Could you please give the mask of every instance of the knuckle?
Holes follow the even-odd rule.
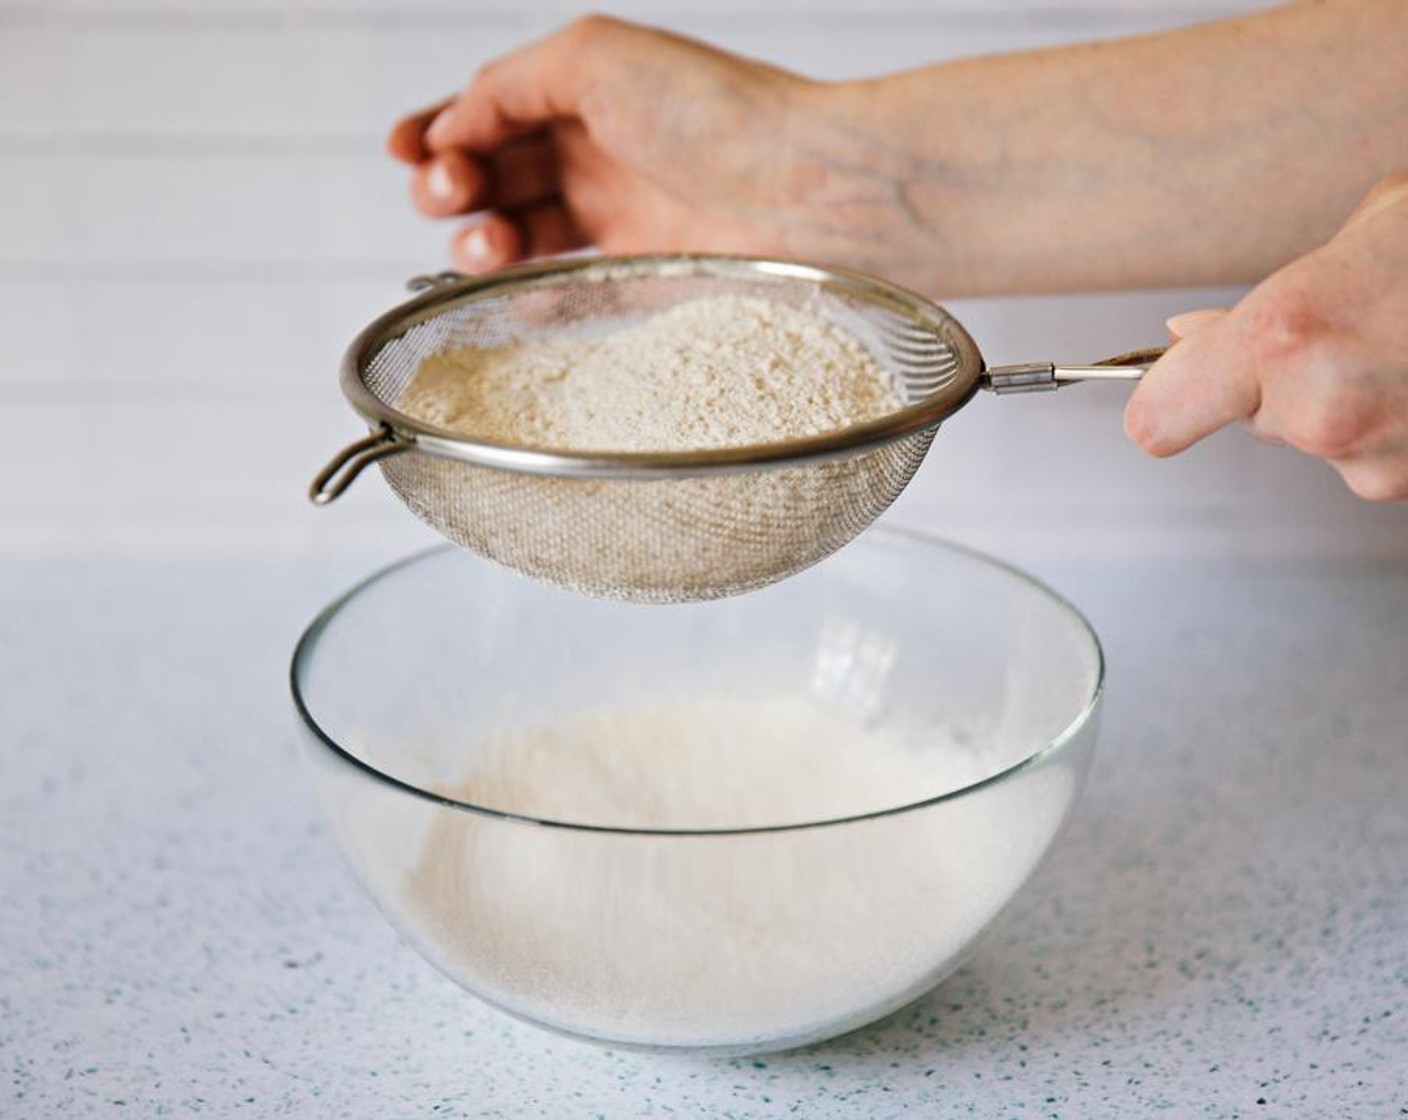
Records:
[[[578,17],[563,27],[556,37],[553,47],[558,66],[576,74],[579,80],[599,79],[605,71],[612,67],[614,54],[618,53],[617,34],[623,25],[621,21],[602,13],[589,13]]]
[[[1295,404],[1293,414],[1286,426],[1285,437],[1289,443],[1310,455],[1325,459],[1346,457],[1359,449],[1372,428],[1374,412],[1360,397],[1331,390],[1314,394]]]
[[[563,30],[562,34],[567,43],[573,47],[585,47],[597,43],[619,25],[618,21],[612,17],[598,12],[594,12],[579,16],[571,21]]]
[[[1348,488],[1358,497],[1370,502],[1387,502],[1408,499],[1408,469],[1393,470],[1380,462],[1362,465],[1350,465],[1341,467],[1340,472]]]
[[[1297,360],[1320,345],[1330,333],[1326,317],[1313,300],[1295,291],[1281,293],[1279,298],[1256,309],[1249,317],[1246,326],[1246,343],[1259,369],[1272,374],[1280,367]]]
[[[1260,385],[1263,404],[1273,400],[1277,423],[1272,434],[1312,456],[1328,459],[1346,456],[1359,448],[1374,426],[1375,402],[1346,367],[1347,358],[1334,325],[1314,301],[1292,290],[1250,317],[1245,341]]]

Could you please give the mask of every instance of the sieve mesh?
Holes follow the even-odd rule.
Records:
[[[414,514],[448,539],[527,576],[590,595],[646,602],[680,602],[735,594],[774,582],[821,560],[869,526],[904,489],[928,450],[939,420],[967,399],[976,382],[979,361],[965,333],[937,307],[893,298],[896,291],[865,278],[736,258],[613,258],[507,272],[497,281],[456,283],[369,328],[348,355],[349,394],[363,413],[416,441],[416,450],[382,458],[379,465],[390,487]],[[633,472],[606,455],[550,448],[525,470],[486,462],[494,448],[422,425],[396,409],[398,399],[424,360],[449,349],[499,347],[516,342],[593,337],[628,327],[686,301],[725,295],[769,299],[799,307],[850,333],[896,380],[904,423],[866,425],[850,446],[842,434],[824,455],[783,433],[758,456],[651,456],[650,470]]]

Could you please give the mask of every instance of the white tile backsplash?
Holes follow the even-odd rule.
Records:
[[[19,279],[0,277],[0,308],[4,309],[6,328],[0,331],[0,409],[9,414],[5,404],[15,404],[42,394],[51,396],[58,390],[70,391],[77,386],[79,368],[77,358],[85,337],[73,293],[74,284],[67,282],[38,283],[31,278]]]
[[[62,35],[57,29],[45,26],[12,25],[0,18],[0,138],[50,136],[62,120],[63,77],[59,64],[62,53]]]
[[[360,326],[402,298],[407,275],[443,266],[446,229],[415,217],[405,200],[406,175],[380,152],[383,134],[397,114],[460,87],[483,61],[588,9],[587,4],[496,0],[115,0],[84,2],[0,0],[0,474],[0,556],[344,553],[389,556],[432,539],[370,474],[339,504],[315,511],[303,496],[313,471],[362,428],[335,388],[340,353]],[[926,465],[891,514],[1032,563],[1052,554],[1381,556],[1408,549],[1408,521],[1397,507],[1374,507],[1352,498],[1326,468],[1228,431],[1171,462],[1149,461],[1122,439],[1120,388],[1086,387],[1034,399],[979,399],[945,426]],[[1247,2],[1040,0],[1008,5],[977,0],[782,0],[625,0],[603,9],[656,22],[823,78],[873,74],[937,59],[1157,29],[1266,5]],[[954,305],[991,361],[1096,357],[1160,340],[1167,313],[1237,298],[1224,290],[980,301]]]
[[[7,153],[0,149],[0,237],[0,263],[62,257],[73,240],[73,215],[67,205],[76,195],[67,179],[62,161],[46,155]]]

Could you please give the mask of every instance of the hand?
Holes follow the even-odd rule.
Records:
[[[1276,272],[1230,310],[1188,313],[1169,322],[1176,344],[1148,372],[1127,405],[1126,431],[1137,444],[1156,456],[1174,455],[1229,422],[1245,420],[1254,434],[1330,462],[1355,494],[1370,500],[1408,499],[1408,174],[1380,180],[1330,242]]]
[[[816,257],[855,263],[857,249],[870,235],[864,207],[894,207],[873,175],[840,154],[854,141],[826,120],[830,87],[663,32],[596,15],[485,66],[461,95],[399,122],[388,141],[391,153],[416,168],[411,190],[416,205],[429,216],[477,215],[454,239],[451,250],[458,266],[475,274],[523,259],[595,245],[606,252],[694,250]],[[842,200],[852,206],[844,220],[836,212]]]

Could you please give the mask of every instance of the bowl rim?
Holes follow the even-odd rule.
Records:
[[[452,798],[388,774],[341,746],[319,723],[311,711],[300,680],[325,630],[344,608],[364,592],[406,568],[448,553],[465,551],[449,543],[422,549],[373,571],[330,601],[305,628],[295,647],[289,666],[289,685],[293,703],[306,731],[338,760],[389,788],[446,808],[511,823],[590,833],[668,837],[745,835],[790,832],[833,827],[896,816],[966,797],[1042,766],[1064,750],[1090,724],[1103,699],[1106,670],[1105,653],[1097,633],[1087,617],[1070,600],[1023,569],[980,550],[915,529],[892,525],[873,527],[864,534],[948,550],[996,570],[1030,587],[1063,610],[1087,637],[1095,655],[1094,683],[1082,709],[1059,733],[1015,763],[977,781],[923,799],[856,814],[771,825],[671,829],[592,824],[507,811]]]

